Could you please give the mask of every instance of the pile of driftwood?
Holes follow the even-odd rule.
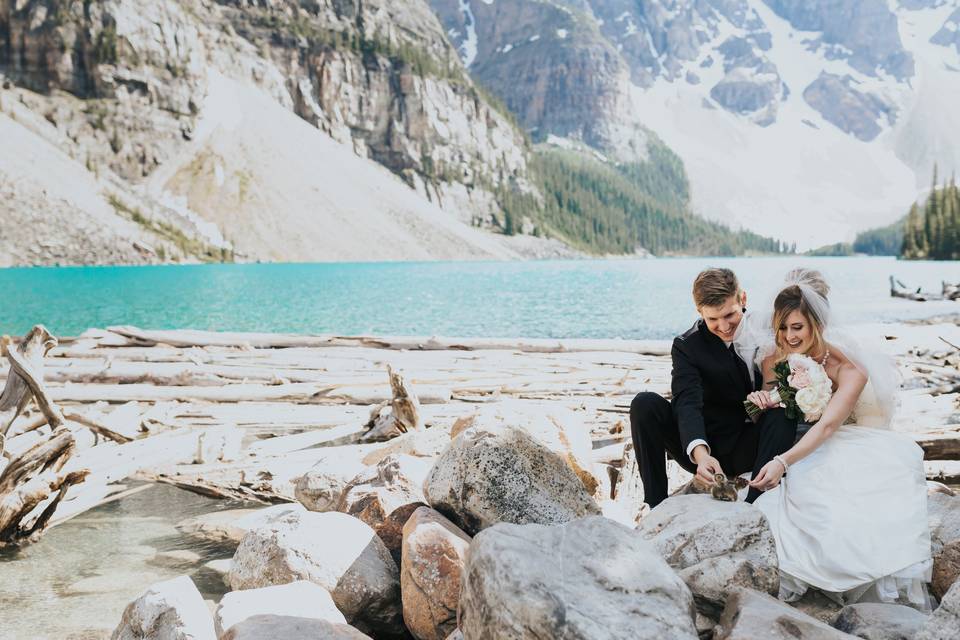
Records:
[[[891,296],[921,302],[939,300],[948,300],[953,301],[960,300],[960,284],[949,283],[942,280],[942,289],[941,293],[925,292],[919,287],[915,289],[904,284],[903,282],[891,275],[890,278],[890,288]]]
[[[75,440],[60,409],[50,400],[42,380],[43,357],[57,342],[43,326],[37,326],[14,348],[6,337],[0,344],[0,353],[9,360],[10,370],[0,400],[0,412],[13,414],[8,420],[4,414],[0,413],[0,453],[4,453],[6,459],[0,477],[0,544],[16,543],[37,534],[43,530],[71,486],[83,481],[88,473],[85,469],[66,471],[64,467],[73,454],[76,446]],[[50,434],[15,456],[10,456],[4,449],[7,434],[14,421],[31,400],[35,402],[41,414],[43,424],[49,425]]]
[[[560,407],[574,411],[593,438],[594,462],[617,468],[630,437],[627,413],[634,394],[644,390],[670,395],[670,342],[611,340],[516,340],[354,337],[184,331],[143,331],[130,326],[88,331],[78,338],[55,340],[40,326],[24,337],[5,346],[0,381],[6,380],[0,406],[4,458],[0,458],[0,529],[3,541],[14,544],[96,505],[140,489],[131,480],[164,482],[214,496],[271,502],[294,500],[294,480],[317,464],[333,464],[357,457],[381,456],[398,442],[389,438],[411,430],[429,435],[433,426],[449,427],[482,404],[530,414]],[[911,431],[929,455],[929,476],[960,481],[960,471],[944,467],[960,457],[960,425],[955,425],[959,352],[945,342],[942,353],[912,352],[899,360],[908,381],[897,428]]]

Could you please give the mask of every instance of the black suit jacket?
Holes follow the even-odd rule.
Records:
[[[758,388],[759,374],[752,365],[748,365],[749,373],[737,362],[738,358],[721,339],[709,331],[701,318],[690,330],[674,339],[672,350],[672,405],[684,451],[693,440],[702,439],[708,442],[714,455],[730,453],[735,446],[740,432],[748,418],[743,403],[749,393]]]

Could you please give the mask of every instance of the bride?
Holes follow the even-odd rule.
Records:
[[[754,353],[763,373],[764,389],[773,388],[773,366],[794,352],[806,355],[822,365],[833,384],[833,395],[822,415],[792,447],[764,466],[750,484],[764,492],[754,503],[767,517],[775,538],[781,574],[781,599],[796,600],[811,587],[844,604],[859,601],[908,602],[928,610],[930,605],[925,585],[930,579],[932,564],[927,518],[927,491],[920,447],[907,437],[889,430],[897,389],[895,368],[878,355],[859,349],[855,342],[829,326],[828,287],[818,272],[797,270],[787,277],[791,282],[775,298],[772,322],[761,332],[743,331],[736,348]],[[764,410],[775,406],[765,389],[749,395],[748,399]]]

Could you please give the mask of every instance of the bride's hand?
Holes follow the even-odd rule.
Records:
[[[746,400],[752,403],[763,411],[772,408],[777,404],[772,401],[769,392],[762,390],[749,393]]]
[[[765,464],[757,475],[755,479],[748,483],[752,487],[764,491],[770,490],[778,485],[785,471],[783,466],[778,460],[772,460]]]

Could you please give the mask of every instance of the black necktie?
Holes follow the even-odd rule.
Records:
[[[730,343],[729,350],[733,357],[736,365],[746,385],[748,390],[753,390],[753,382],[747,366],[743,359],[739,356],[734,347],[734,343]]]

